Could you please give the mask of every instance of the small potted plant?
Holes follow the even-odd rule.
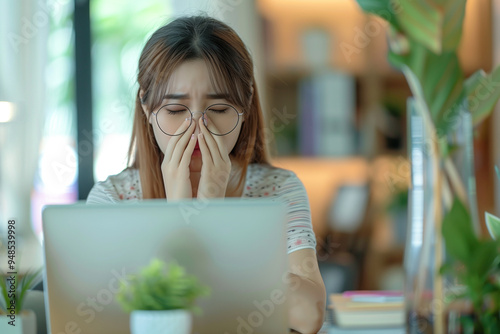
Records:
[[[41,268],[33,272],[29,271],[24,275],[4,273],[0,272],[1,277],[0,282],[0,333],[19,334],[36,334],[36,318],[35,313],[31,310],[25,310],[23,307],[25,297],[28,290],[32,289],[36,281],[35,279],[41,271]]]
[[[197,278],[191,275],[187,275],[184,268],[174,262],[167,264],[157,259],[153,259],[149,265],[141,270],[139,274],[129,275],[127,280],[121,283],[116,299],[125,312],[131,312],[130,325],[132,334],[146,334],[164,333],[187,334],[191,333],[192,323],[192,314],[201,314],[201,309],[195,305],[196,299],[201,296],[209,296],[209,288],[200,284]]]

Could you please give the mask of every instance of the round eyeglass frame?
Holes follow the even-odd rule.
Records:
[[[153,112],[159,129],[166,135],[174,137],[175,136],[179,136],[185,133],[193,123],[193,112],[186,105],[178,103],[170,103],[162,106],[155,112]],[[239,113],[237,109],[233,106],[229,104],[223,103],[216,103],[206,107],[202,114],[203,123],[208,131],[212,134],[216,136],[223,136],[227,135],[232,132],[236,128],[239,123],[239,118],[245,113],[243,112]],[[172,135],[165,132],[160,125],[157,116],[159,111],[164,108],[164,107],[175,105],[186,107],[185,108],[189,111],[191,115],[190,119],[190,123],[187,129],[181,133]],[[211,131],[210,130],[207,125],[206,118],[205,120],[206,111],[210,108],[219,105],[223,105],[231,108],[235,111],[238,116],[237,122],[233,128],[229,131],[223,134],[217,134]]]

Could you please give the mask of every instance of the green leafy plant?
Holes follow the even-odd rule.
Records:
[[[457,176],[457,169],[452,160],[451,155],[457,148],[450,142],[448,136],[464,111],[470,113],[473,125],[477,125],[489,115],[500,96],[500,65],[489,74],[480,69],[466,79],[458,58],[458,49],[461,38],[467,0],[357,0],[360,7],[367,13],[379,16],[388,22],[388,60],[404,74],[411,89],[417,110],[422,117],[428,136],[427,141],[429,152],[445,163],[434,165],[437,184],[435,193],[436,201],[436,212],[440,212],[440,202],[445,193],[449,193],[448,189],[454,189],[462,202],[467,204],[470,198],[462,181]],[[441,213],[437,213],[435,217],[436,222],[442,221]],[[452,201],[446,200],[447,210]],[[479,231],[479,226],[475,226],[475,231]]]
[[[201,314],[201,309],[195,305],[196,298],[203,296],[208,296],[210,292],[209,288],[204,286],[199,283],[197,278],[191,275],[187,275],[183,267],[174,262],[167,264],[158,259],[153,259],[149,265],[141,270],[139,274],[133,275],[129,275],[127,281],[121,282],[119,291],[116,296],[117,301],[126,312],[130,312],[136,310],[167,310],[184,309],[189,310],[196,314]]]
[[[435,224],[436,242],[432,247],[431,238],[424,238],[422,244],[422,252],[433,255],[433,262],[439,269],[443,264],[441,231],[448,233],[446,248],[461,266],[455,266],[452,272],[463,281],[477,313],[484,300],[486,291],[479,290],[481,283],[490,282],[492,266],[493,244],[489,241],[481,241],[477,238],[480,228],[476,221],[472,221],[465,207],[476,200],[472,191],[467,191],[467,187],[461,179],[451,155],[456,149],[451,134],[454,126],[464,113],[469,112],[474,126],[487,117],[500,97],[500,67],[495,68],[491,75],[479,70],[466,79],[458,58],[458,49],[461,38],[467,0],[356,0],[365,12],[379,16],[388,22],[388,60],[404,74],[412,92],[415,110],[423,120],[423,125],[427,134],[426,147],[432,163],[433,187],[433,204],[425,208],[433,211],[428,215]],[[413,308],[418,310],[423,292],[426,272],[420,269],[417,275]],[[433,298],[441,299],[443,293],[442,280],[436,275],[433,279]],[[444,332],[444,317],[431,315],[434,333]],[[493,289],[488,297],[496,296],[496,284],[484,284],[484,289]],[[485,330],[491,325],[481,322],[486,316],[475,315],[479,325],[483,323]],[[445,222],[449,225],[445,230],[441,224]],[[472,253],[477,257],[474,261],[469,257]],[[460,218],[456,215],[458,211],[465,217]],[[457,208],[457,201],[464,204]],[[452,234],[456,240],[449,239]],[[431,253],[433,247],[438,251]],[[471,226],[476,223],[471,229],[464,226]],[[478,246],[478,250],[470,245]],[[476,274],[473,269],[479,270]]]
[[[7,274],[0,272],[1,279],[0,280],[1,297],[0,314],[9,314],[13,310],[18,315],[23,309],[24,300],[27,291],[33,288],[36,281],[35,280],[41,272],[42,268],[35,271],[28,270],[21,278],[19,274]],[[11,305],[15,306],[11,309]],[[8,279],[4,279],[5,276]]]
[[[466,299],[472,303],[473,311],[473,317],[461,317],[465,333],[497,333],[500,326],[500,258],[499,254],[500,240],[482,239],[477,238],[473,230],[472,221],[467,208],[456,198],[449,213],[443,220],[442,232],[449,260],[441,268],[441,274],[450,274],[460,284],[464,286],[464,291],[450,299]]]
[[[379,16],[389,22],[389,47],[388,58],[391,63],[402,70],[406,77],[415,98],[420,101],[426,108],[438,135],[444,136],[453,125],[456,116],[461,109],[468,109],[472,116],[475,125],[488,116],[500,96],[500,85],[496,84],[500,79],[500,66],[489,75],[480,69],[466,80],[457,55],[457,51],[461,39],[466,0],[356,0],[365,12]]]

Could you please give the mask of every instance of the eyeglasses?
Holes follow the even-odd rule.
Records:
[[[237,126],[240,118],[243,114],[238,112],[235,107],[228,104],[219,103],[211,105],[205,109],[202,115],[203,122],[208,131],[217,136],[221,136],[226,135],[233,131]],[[182,104],[168,104],[161,107],[155,114],[157,124],[161,131],[167,135],[172,136],[180,136],[188,130],[179,131],[179,128],[186,119],[190,120],[189,127],[193,122],[193,114],[188,107]],[[208,120],[211,124],[210,129],[208,125]]]

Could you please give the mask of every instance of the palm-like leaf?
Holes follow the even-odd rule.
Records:
[[[411,0],[400,0],[400,6],[388,20],[391,25],[408,37],[409,52],[405,54],[397,54],[397,50],[390,50],[389,59],[395,66],[403,69],[409,83],[415,96],[425,103],[439,134],[444,135],[449,128],[453,126],[465,97],[464,86],[464,76],[456,52],[462,32],[462,25],[465,9],[465,0],[443,0],[439,1],[423,0],[419,1]],[[369,13],[378,14],[387,6],[387,0],[357,0],[361,7]],[[417,85],[421,89],[414,90]],[[391,45],[397,45],[396,40]],[[391,34],[392,39],[397,35]],[[412,81],[418,81],[418,85]]]
[[[382,18],[389,22],[393,26],[399,30],[400,30],[400,26],[398,22],[396,17],[395,10],[392,5],[393,1],[389,0],[357,0],[358,3],[363,10],[368,13],[373,14]]]
[[[25,275],[21,280],[20,287],[21,285],[21,287],[20,291],[17,291],[18,296],[18,300],[16,304],[16,313],[21,313],[19,312],[23,309],[22,307],[24,303],[24,298],[27,291],[33,287],[33,285],[32,287],[34,281],[42,271],[42,268],[39,268],[39,269],[33,272],[30,271],[32,270],[28,270]]]
[[[475,73],[465,81],[465,92],[470,111],[472,115],[473,123],[477,124],[484,120],[491,112],[491,111],[500,97],[500,65],[492,73],[488,75],[484,71],[480,70]]]
[[[440,10],[444,12],[444,18],[442,30],[442,51],[452,51],[457,49],[459,45],[462,35],[463,21],[465,14],[466,0],[442,0],[438,1],[435,1],[440,8]]]
[[[485,212],[485,217],[486,225],[490,234],[492,238],[496,240],[500,239],[500,218],[497,217],[487,212]]]
[[[462,89],[462,85],[464,78],[458,59],[455,53],[451,52],[440,54],[435,54],[429,51],[419,44],[410,42],[410,47],[413,51],[407,57],[406,63],[408,67],[414,74],[421,84],[423,92],[423,97],[426,102],[434,122],[439,128],[446,127],[449,120],[454,120],[454,115],[463,94]]]
[[[409,38],[414,40],[424,46],[424,47],[437,53],[442,52],[442,28],[444,19],[443,14],[438,6],[435,5],[432,1],[424,0],[414,1],[416,0],[400,0],[400,7],[396,15],[397,19],[403,31]]]
[[[40,269],[34,271],[28,270],[24,276],[20,279],[18,274],[10,275],[15,277],[15,281],[14,288],[15,292],[14,296],[15,300],[15,313],[18,314],[23,310],[24,301],[25,297],[27,291],[33,288],[33,284],[38,277],[42,270],[42,268],[38,268]],[[6,281],[2,278],[0,281],[0,286],[2,301],[0,311],[5,311],[7,314],[7,307],[10,303],[10,299],[8,295],[8,291],[9,287],[7,286]],[[4,273],[0,272],[0,276],[5,277]]]
[[[439,134],[445,134],[454,123],[460,110],[464,95],[463,83],[464,81],[464,76],[455,53],[449,52],[442,54],[435,54],[429,51],[421,45],[409,40],[411,52],[406,55],[399,55],[391,51],[389,53],[389,61],[403,70],[414,96],[427,106],[427,108]]]
[[[377,15],[388,21],[393,27],[402,32],[411,39],[420,44],[427,49],[437,54],[444,52],[455,51],[458,47],[462,34],[463,20],[465,13],[466,0],[402,0],[398,1],[398,7],[391,6],[392,1],[386,0],[357,0],[358,3],[365,12]]]

